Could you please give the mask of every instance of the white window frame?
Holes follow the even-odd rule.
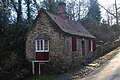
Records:
[[[90,40],[90,51],[93,51],[93,40]]]
[[[48,50],[45,50],[45,40],[43,39],[39,39],[40,40],[35,40],[35,44],[36,52],[49,52],[49,40],[47,40],[48,42],[48,46],[47,44]],[[40,50],[41,48],[41,40],[42,40],[43,44],[42,42],[43,46],[43,50]],[[39,41],[39,50],[38,49],[38,45],[37,41]]]

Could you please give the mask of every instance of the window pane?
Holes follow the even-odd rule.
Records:
[[[45,40],[44,43],[44,50],[48,50],[48,40]]]
[[[40,50],[43,50],[43,40],[40,40],[40,44],[41,42],[40,46]]]
[[[38,39],[37,42],[37,50],[40,50],[40,43]]]

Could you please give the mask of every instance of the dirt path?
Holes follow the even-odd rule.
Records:
[[[117,48],[104,56],[99,59],[98,59],[95,61],[93,62],[104,63],[100,65],[97,65],[102,67],[98,67],[96,71],[96,67],[86,66],[89,68],[93,69],[89,75],[90,76],[86,76],[89,74],[83,75],[85,76],[81,75],[81,69],[78,67],[76,70],[63,74],[59,77],[53,80],[120,80],[118,76],[120,76],[120,47]],[[118,54],[115,56],[111,59],[111,57],[114,55],[112,54],[116,55],[114,54]],[[81,76],[85,77],[87,78],[81,78]],[[108,61],[107,63],[105,62]],[[112,60],[109,60],[110,59]]]
[[[117,55],[111,59],[108,63],[99,69],[94,72],[93,74],[88,77],[84,79],[81,80],[120,80],[120,49],[117,51],[119,51]],[[78,79],[76,80],[80,80],[82,79]]]

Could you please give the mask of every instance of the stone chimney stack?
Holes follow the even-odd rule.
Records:
[[[66,12],[66,4],[64,2],[60,2],[58,5],[58,14],[62,17],[64,18],[67,17]]]

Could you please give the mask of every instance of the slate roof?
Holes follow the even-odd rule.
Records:
[[[73,35],[81,36],[82,37],[95,38],[95,37],[88,32],[80,23],[80,22],[75,21],[67,19],[68,18],[65,19],[57,15],[52,14],[47,11],[46,12],[51,18],[58,26],[59,27],[65,32]]]

